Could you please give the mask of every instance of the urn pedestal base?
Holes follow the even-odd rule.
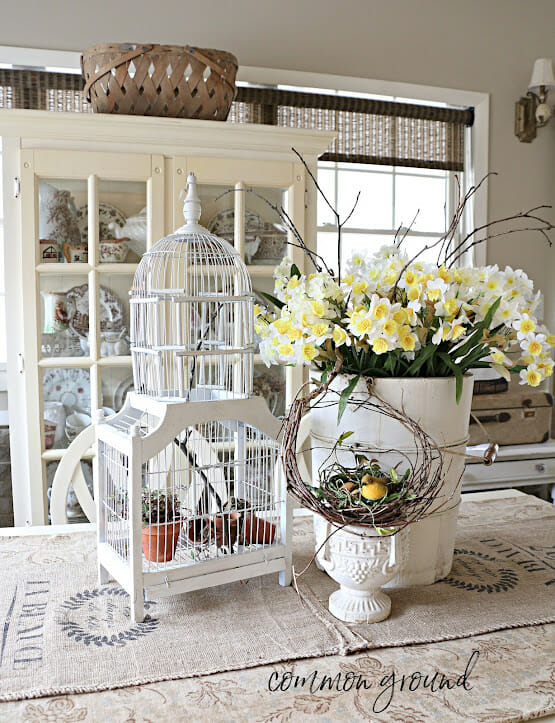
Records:
[[[370,591],[353,590],[343,585],[329,597],[329,612],[342,621],[354,623],[370,623],[379,622],[387,618],[391,611],[391,599],[379,589]]]

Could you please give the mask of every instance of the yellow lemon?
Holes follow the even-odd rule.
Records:
[[[383,482],[377,481],[373,481],[368,484],[364,484],[361,489],[361,493],[364,498],[374,501],[380,499],[386,495],[387,495],[387,486]]]

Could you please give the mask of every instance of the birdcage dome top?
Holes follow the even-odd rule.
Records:
[[[190,173],[187,180],[187,192],[183,212],[186,223],[173,233],[159,240],[143,255],[135,275],[131,296],[144,292],[149,293],[155,290],[154,283],[157,291],[164,292],[181,290],[186,293],[194,287],[201,293],[213,292],[227,295],[231,288],[236,295],[252,292],[252,286],[246,266],[240,254],[228,241],[215,235],[199,224],[201,213],[201,205],[197,190],[195,174]],[[206,276],[220,277],[221,284],[216,285],[199,282],[198,277],[201,273]],[[196,276],[198,283],[193,283]]]
[[[131,349],[135,390],[160,399],[189,400],[208,400],[226,394],[232,398],[243,398],[251,394],[254,339],[253,293],[250,277],[242,257],[229,242],[211,233],[199,224],[201,208],[193,173],[187,178],[187,195],[184,205],[185,224],[175,232],[155,243],[143,256],[136,271],[130,293],[131,323]]]

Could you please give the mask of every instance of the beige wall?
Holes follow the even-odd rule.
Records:
[[[491,94],[490,147],[490,168],[500,175],[489,184],[489,218],[497,218],[539,203],[555,203],[555,121],[542,130],[532,144],[520,144],[513,134],[514,101],[525,92],[534,59],[555,56],[555,4],[554,0],[327,0],[206,0],[202,2],[127,0],[84,2],[19,0],[10,3],[9,12],[4,12],[0,29],[0,44],[80,51],[93,43],[115,40],[186,43],[231,50],[243,65],[280,68],[371,78],[487,92]],[[524,268],[547,294],[546,317],[555,328],[555,292],[550,289],[555,269],[555,248],[551,252],[538,240],[523,235],[490,243],[487,261]]]

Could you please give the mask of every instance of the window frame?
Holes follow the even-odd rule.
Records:
[[[457,199],[458,188],[455,179],[457,172],[428,169],[423,169],[420,173],[418,168],[411,167],[409,171],[404,166],[381,166],[377,165],[372,168],[358,164],[339,163],[330,161],[323,161],[319,169],[333,172],[333,184],[334,198],[328,197],[335,209],[339,207],[338,191],[339,185],[339,178],[342,171],[357,171],[361,174],[367,173],[376,176],[382,175],[388,179],[392,185],[391,220],[389,227],[358,227],[346,225],[342,227],[342,237],[344,242],[348,236],[388,236],[393,244],[398,226],[395,218],[396,208],[396,177],[401,176],[412,178],[439,178],[445,183],[445,223],[446,227],[453,216]],[[441,238],[445,231],[413,230],[407,236],[407,241],[411,238]],[[330,223],[319,224],[318,213],[316,230],[317,234],[328,233],[336,228],[335,223]],[[408,218],[402,221],[407,224],[411,223],[412,219]],[[410,257],[411,253],[405,244],[405,248]],[[342,264],[347,260],[344,256]],[[461,231],[464,232],[464,223]],[[334,259],[332,266],[336,263]]]
[[[352,94],[367,94],[389,100],[434,103],[458,106],[474,106],[474,124],[466,130],[465,145],[465,164],[463,194],[478,181],[487,176],[489,169],[489,94],[485,93],[407,83],[384,81],[357,77],[263,68],[247,66],[239,66],[237,82],[253,83],[293,89],[300,87],[320,92],[342,92]],[[487,178],[475,198],[471,212],[467,214],[466,227],[473,228],[487,224],[488,194],[488,183]],[[486,264],[487,254],[487,242],[471,249],[471,265],[481,266]]]

